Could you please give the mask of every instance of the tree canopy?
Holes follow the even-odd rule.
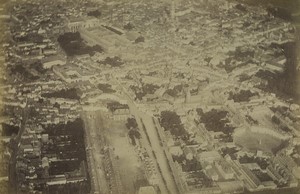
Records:
[[[170,111],[162,111],[161,114],[160,118],[161,118],[160,122],[162,127],[164,127],[165,130],[170,131],[171,134],[177,137],[179,137],[186,136],[187,134],[186,130],[185,130],[183,125],[179,116],[176,112]]]

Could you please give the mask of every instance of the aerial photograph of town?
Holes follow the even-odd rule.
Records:
[[[300,48],[300,0],[0,0],[0,170],[0,194],[300,194]]]

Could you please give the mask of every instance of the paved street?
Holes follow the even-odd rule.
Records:
[[[152,146],[152,148],[155,154],[157,159],[156,159],[160,167],[162,174],[163,177],[166,182],[167,186],[168,189],[171,194],[177,194],[178,192],[177,187],[173,178],[172,173],[169,168],[168,160],[165,154],[164,153],[164,149],[161,145],[158,135],[155,128],[152,117],[146,114],[140,114],[140,117],[145,126],[147,132]]]
[[[153,160],[157,162],[156,168],[157,172],[162,171],[158,174],[160,174],[159,188],[160,188],[162,193],[178,194],[178,190],[175,182],[173,178],[172,173],[169,168],[168,163],[168,161],[164,153],[164,149],[161,146],[158,135],[155,128],[155,124],[153,122],[153,117],[142,111],[138,109],[135,103],[130,98],[125,89],[123,88],[124,93],[132,115],[134,115],[136,119],[142,134],[142,138],[144,142],[143,147],[144,145],[148,153]],[[143,129],[143,125],[144,125],[146,130],[146,135]],[[146,142],[148,135],[150,142]]]

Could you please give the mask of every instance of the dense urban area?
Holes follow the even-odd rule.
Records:
[[[1,31],[0,35],[1,49],[0,59],[1,69],[1,100],[0,193],[65,194],[217,194],[221,193],[290,194],[300,194],[300,165],[300,61],[297,55],[300,22],[299,4],[295,1],[276,1],[240,0],[130,0],[53,0],[49,1],[33,0],[5,0],[0,9]]]

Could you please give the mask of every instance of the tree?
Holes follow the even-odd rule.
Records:
[[[110,84],[105,84],[99,83],[98,86],[99,89],[105,93],[113,93],[116,91],[112,89]]]
[[[201,115],[200,120],[203,124],[204,123],[207,130],[217,132],[221,131],[226,134],[231,134],[233,131],[234,129],[235,128],[229,125],[230,122],[227,117],[228,112],[220,110],[212,109],[212,110]]]
[[[100,63],[105,65],[109,65],[113,67],[118,67],[124,64],[124,63],[119,57],[115,56],[116,57],[107,57],[105,60],[101,61],[100,62]]]
[[[203,115],[204,113],[202,108],[196,108],[196,111],[199,116]]]
[[[164,129],[170,131],[172,135],[176,136],[177,137],[185,138],[187,137],[187,133],[183,126],[183,125],[179,116],[176,112],[170,111],[162,111],[161,114],[160,118],[161,118],[160,122],[162,127],[164,127]]]
[[[145,38],[142,36],[138,37],[135,41],[135,43],[145,42]]]
[[[91,11],[86,14],[89,16],[93,16],[97,18],[101,17],[102,13],[98,10],[93,10],[95,11]]]
[[[129,30],[131,30],[135,27],[130,23],[126,23],[128,24],[124,25],[124,29]]]
[[[229,94],[229,96],[228,100],[229,100],[233,99],[235,103],[236,102],[246,102],[250,100],[250,98],[256,95],[257,95],[257,93],[253,93],[249,90],[241,90],[239,93],[235,94],[234,95],[231,91]]]
[[[126,127],[129,129],[133,129],[131,128],[136,129],[138,126],[135,118],[128,118],[127,120]]]
[[[133,146],[134,145],[136,145],[136,143],[135,139],[140,139],[141,137],[140,133],[139,132],[139,131],[132,129],[128,132],[129,137],[131,138]]]
[[[57,39],[61,47],[66,53],[69,56],[79,55],[88,54],[92,56],[93,55],[97,52],[102,53],[103,51],[102,47],[99,45],[92,46],[92,47],[85,44],[85,43],[81,37],[79,32],[71,33],[73,32],[68,32],[59,36],[58,39]]]

